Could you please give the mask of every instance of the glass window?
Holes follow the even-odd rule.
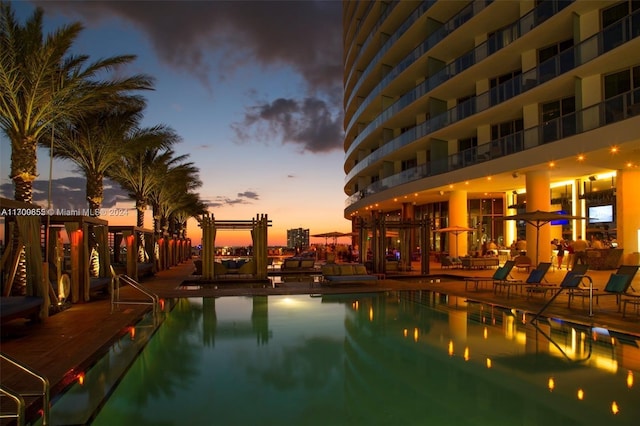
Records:
[[[610,25],[623,18],[628,14],[629,10],[629,2],[624,2],[613,6],[602,11],[602,27],[604,28]]]
[[[604,95],[605,99],[608,99],[629,91],[631,88],[631,81],[630,74],[629,70],[625,70],[620,72],[608,75],[604,77]]]
[[[470,137],[472,138],[460,139],[458,145],[459,143],[458,149],[459,151],[463,151],[477,146],[477,137]]]
[[[543,127],[542,132],[543,144],[576,134],[575,115],[575,97],[571,96],[560,100],[553,101],[546,103],[541,106],[541,118]]]

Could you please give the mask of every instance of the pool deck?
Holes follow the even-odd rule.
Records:
[[[134,324],[151,308],[147,305],[124,305],[112,312],[109,297],[101,297],[87,303],[75,304],[41,323],[30,324],[23,320],[18,320],[2,325],[1,352],[24,363],[49,379],[52,397],[66,388],[76,377],[78,372],[87,368],[119,337],[126,333],[129,327]],[[322,285],[303,278],[299,281],[287,281],[276,286],[224,284],[182,290],[178,288],[185,280],[193,278],[194,265],[189,261],[168,270],[160,272],[154,277],[146,280],[142,283],[162,298],[185,297],[220,297],[225,296],[342,293],[401,290],[431,290],[490,304],[510,307],[535,313],[550,299],[548,295],[545,300],[540,294],[529,298],[517,292],[507,299],[506,293],[494,294],[491,283],[477,290],[472,286],[465,292],[465,277],[491,277],[494,269],[478,270],[440,269],[439,264],[431,264],[431,277],[421,277],[414,273],[396,277],[389,275],[383,280],[361,284]],[[567,295],[561,294],[543,314],[589,325],[605,327],[618,332],[640,336],[640,319],[635,306],[629,306],[625,319],[619,311],[614,297],[603,297],[595,304],[593,318],[588,315],[588,300],[575,299],[570,309],[567,305]],[[25,386],[24,377],[2,363],[2,384],[16,390],[21,390]],[[612,271],[588,271],[596,288],[602,289]],[[550,270],[545,277],[551,283],[559,283],[567,272]],[[127,299],[140,298],[131,287],[122,288],[122,296]],[[525,280],[528,274],[514,269],[511,278]],[[631,285],[640,292],[640,272]],[[440,283],[436,282],[436,276],[442,276]]]

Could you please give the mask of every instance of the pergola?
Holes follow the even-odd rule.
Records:
[[[255,262],[256,272],[254,279],[267,279],[267,266],[268,262],[267,239],[267,228],[271,226],[271,222],[268,218],[266,214],[258,214],[255,219],[247,220],[216,220],[213,214],[206,214],[201,219],[199,225],[202,229],[202,278],[206,280],[214,280],[215,240],[217,230],[250,230],[253,242],[253,261]]]
[[[360,251],[364,257],[370,248],[372,254],[371,269],[376,273],[385,273],[385,244],[388,237],[395,236],[400,240],[401,262],[401,270],[409,270],[411,262],[411,247],[415,246],[414,238],[420,247],[421,274],[429,274],[429,239],[430,225],[428,219],[408,220],[387,220],[385,216],[376,216],[357,220],[355,224],[359,239]]]
[[[153,275],[156,271],[156,255],[154,233],[153,229],[148,229],[135,226],[120,225],[118,226],[109,226],[109,241],[112,252],[111,262],[115,269],[117,265],[123,265],[124,273],[137,280],[142,276],[150,274]],[[126,248],[126,255],[125,259],[121,259],[121,247],[123,243]]]

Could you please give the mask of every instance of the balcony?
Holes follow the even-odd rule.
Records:
[[[574,135],[584,133],[614,123],[640,115],[640,89],[636,89],[578,111],[524,130],[520,132],[459,152],[452,154],[447,157],[426,163],[385,178],[373,183],[355,194],[347,198],[345,208],[366,197],[407,183],[450,172],[466,167],[500,158],[530,149]],[[554,129],[553,133],[548,129]]]
[[[349,171],[346,177],[346,181],[351,180],[366,168],[381,160],[388,154],[440,129],[507,101],[517,96],[580,66],[640,36],[640,10],[633,14],[615,23],[589,38],[571,48],[564,51],[533,68],[520,74],[492,89],[467,100],[459,105],[412,128],[398,137],[390,141],[363,159]],[[408,99],[402,98],[389,108],[379,117],[382,121],[396,114],[402,108],[412,102]],[[357,145],[355,141],[347,151],[345,157],[349,157]],[[368,126],[359,137],[367,134]],[[569,129],[570,123],[566,123],[565,128]]]

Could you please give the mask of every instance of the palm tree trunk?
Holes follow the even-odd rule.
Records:
[[[100,215],[100,210],[101,204],[103,200],[103,173],[86,173],[86,190],[87,198],[89,205],[90,212],[90,216],[94,216],[96,217]]]
[[[25,138],[18,143],[12,143],[11,160],[11,174],[15,189],[14,196],[15,200],[30,203],[33,201],[33,182],[37,177],[37,145],[36,141],[29,138]]]
[[[136,201],[137,222],[137,227],[144,227],[144,214],[146,209],[146,205],[142,202],[139,200]]]
[[[37,145],[35,141],[30,138],[25,138],[19,143],[12,143],[11,160],[11,173],[14,184],[14,199],[21,202],[32,203],[33,199],[33,182],[37,176],[36,172],[37,164]],[[27,281],[26,259],[24,251],[19,241],[19,234],[17,224],[12,236],[12,249],[14,253],[20,249],[20,255],[19,259],[13,287],[15,294],[23,294],[26,289]],[[38,244],[40,242],[32,242]]]

